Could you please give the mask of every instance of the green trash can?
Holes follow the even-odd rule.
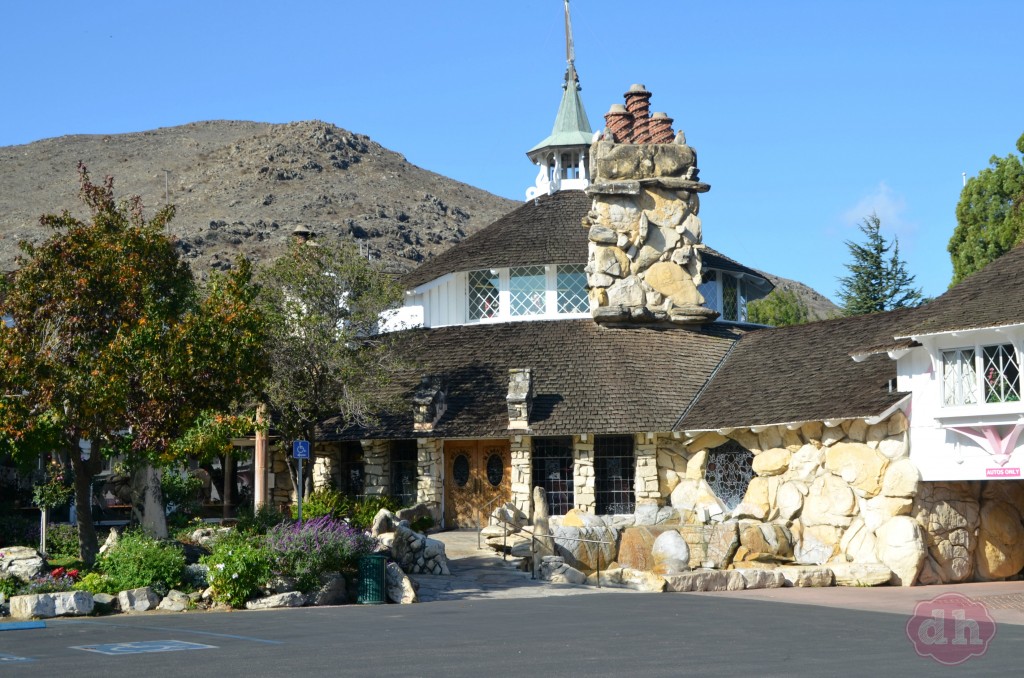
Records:
[[[385,596],[386,578],[386,558],[381,555],[371,555],[362,557],[359,562],[358,604],[382,604],[386,602]]]

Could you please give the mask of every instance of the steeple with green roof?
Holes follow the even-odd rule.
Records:
[[[565,14],[567,65],[562,97],[551,134],[528,151],[527,155],[540,169],[534,186],[529,187],[526,193],[527,199],[559,190],[580,190],[586,188],[589,182],[588,160],[587,156],[593,135],[579,94],[581,87],[574,63],[574,53],[568,0],[564,0]]]

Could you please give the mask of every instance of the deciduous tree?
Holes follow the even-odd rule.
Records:
[[[809,311],[806,305],[793,290],[785,290],[777,288],[764,298],[750,302],[747,304],[748,318],[750,322],[779,327],[806,323],[809,319]]]
[[[989,166],[967,181],[956,209],[957,225],[948,245],[953,267],[953,279],[951,284],[955,284],[1006,252],[1024,239],[1024,166],[1020,156],[1011,153],[1005,157],[992,156]],[[1016,147],[1020,153],[1024,153],[1024,134],[1017,141]]]

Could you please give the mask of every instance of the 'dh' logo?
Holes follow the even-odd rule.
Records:
[[[929,657],[945,665],[959,665],[973,657],[984,655],[996,633],[996,624],[983,604],[960,594],[948,593],[916,605],[914,615],[907,623],[906,632],[917,654],[922,657]]]

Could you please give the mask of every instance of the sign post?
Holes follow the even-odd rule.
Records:
[[[293,443],[293,457],[298,461],[298,470],[297,479],[298,483],[297,492],[297,511],[298,521],[301,525],[302,519],[302,509],[303,489],[304,485],[303,480],[303,460],[308,460],[310,456],[310,446],[308,441],[302,440],[295,440]]]

